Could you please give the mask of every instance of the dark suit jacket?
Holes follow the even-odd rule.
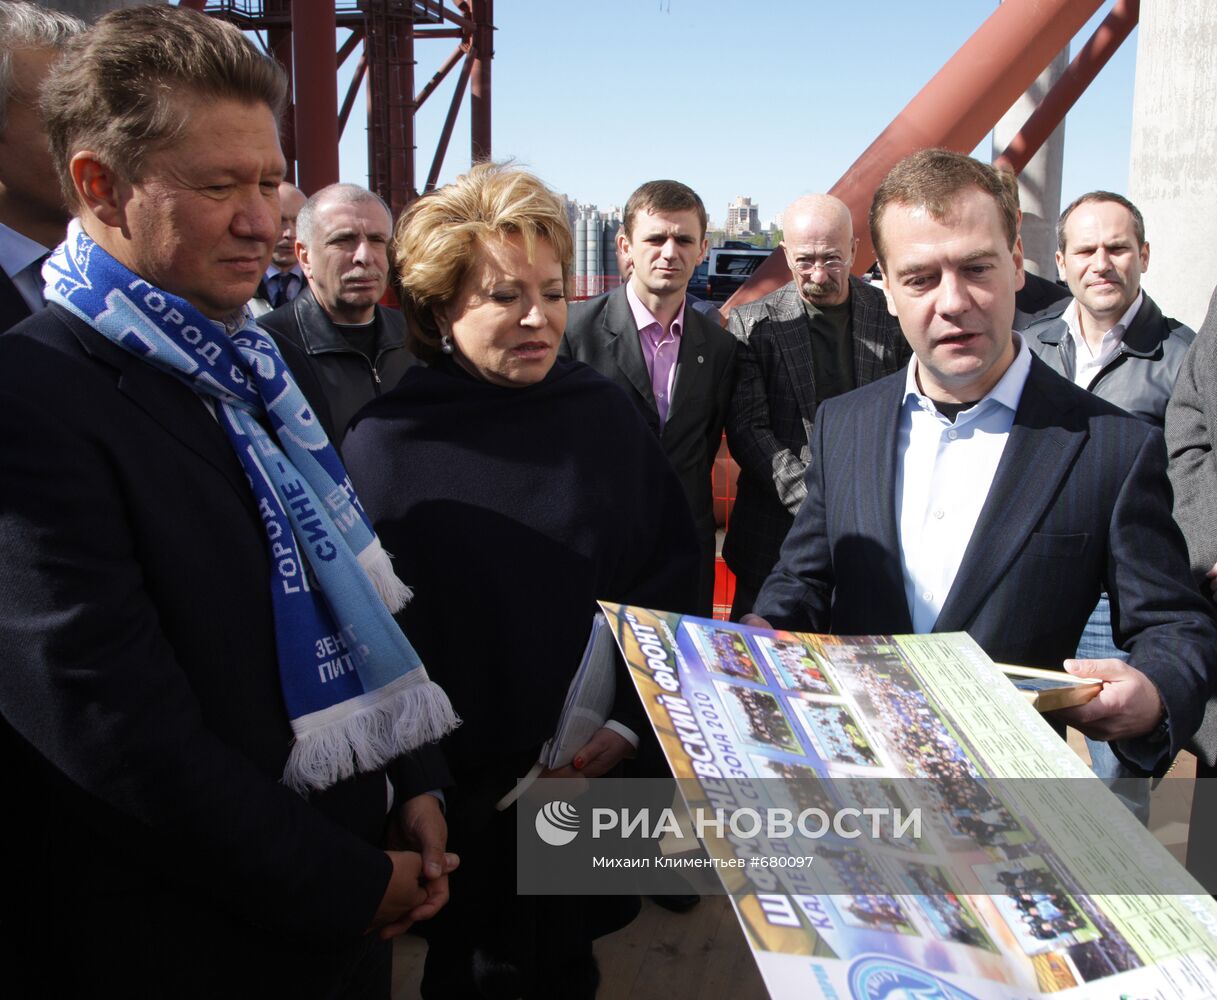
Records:
[[[1155,681],[1166,705],[1170,726],[1169,757],[1143,739],[1117,745],[1128,760],[1148,770],[1161,770],[1195,731],[1212,679],[1217,677],[1217,631],[1209,607],[1191,586],[1183,540],[1172,519],[1162,432],[1071,384],[1035,358],[1002,458],[954,583],[933,631],[967,631],[995,661],[1058,669],[1074,652],[1084,625],[1104,586],[1111,597],[1114,638],[1133,664]],[[906,377],[903,372],[823,404],[817,422],[804,502],[781,552],[781,560],[758,597],[756,611],[777,627],[855,634],[900,634],[913,630],[903,582],[895,497],[897,436]]]
[[[9,961],[29,969],[40,949],[53,952],[40,973],[81,977],[103,995],[172,970],[183,986],[216,996],[243,982],[253,993],[323,995],[362,938],[389,878],[389,861],[378,848],[387,809],[385,773],[363,774],[304,800],[279,782],[292,737],[280,690],[271,601],[268,543],[246,476],[219,425],[191,389],[119,348],[54,304],[0,339],[0,635],[6,655],[0,681],[7,828],[19,843],[6,854],[0,910],[4,948],[26,950]],[[392,777],[406,794],[445,784],[444,773],[414,774],[402,767]],[[75,935],[69,962],[54,931],[69,910],[88,932]],[[78,995],[83,984],[66,983],[49,995]]]
[[[805,495],[804,474],[808,459],[809,442],[819,400],[814,379],[811,340],[803,301],[792,282],[758,300],[731,311],[728,329],[747,344],[741,352],[737,381],[728,415],[727,434],[730,450],[741,471],[724,550],[724,558],[737,576],[752,592],[758,590],[775,563],[782,542]],[[851,276],[850,283],[850,310],[855,386],[862,386],[902,368],[912,354],[895,317],[889,314],[883,292]]]
[[[335,446],[340,446],[352,418],[367,403],[395,387],[409,368],[419,362],[407,346],[405,320],[400,312],[377,305],[374,312],[377,329],[374,363],[350,344],[317,301],[310,287],[306,284],[303,291],[287,304],[257,318],[258,325],[272,333],[280,348],[288,340],[303,356],[312,378],[302,383],[301,388],[320,416]],[[320,395],[310,391],[313,384],[320,388]],[[295,374],[297,367],[289,360]]]
[[[1067,286],[1057,281],[1042,277],[1028,270],[1024,272],[1024,286],[1016,292],[1016,312],[1031,318],[1045,312],[1058,303],[1067,304],[1072,296]],[[1021,329],[1016,322],[1016,329]]]
[[[0,267],[0,332],[6,331],[31,315],[30,308],[12,280],[4,270]]]
[[[687,304],[671,403],[662,433],[650,379],[633,317],[623,285],[603,296],[572,304],[559,355],[584,362],[623,388],[658,438],[680,481],[691,508],[703,552],[702,611],[708,613],[712,597],[715,532],[712,481],[713,462],[721,442],[729,398],[735,375],[737,341]]]

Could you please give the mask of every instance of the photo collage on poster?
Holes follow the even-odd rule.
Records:
[[[1026,955],[1040,984],[1080,984],[1138,967],[1142,963],[1115,926],[1083,895],[1069,892],[1052,870],[1053,855],[994,792],[966,742],[935,707],[898,647],[879,640],[760,633],[686,618],[681,623],[682,641],[690,642],[756,777],[780,779],[791,810],[820,809],[830,814],[844,805],[909,810],[901,791],[915,784],[929,815],[934,843],[883,838],[865,849],[829,834],[814,845],[814,877],[821,900],[860,944],[878,947],[878,933],[909,942],[908,957],[915,959],[930,940],[970,948],[973,954],[994,956],[1012,947]]]

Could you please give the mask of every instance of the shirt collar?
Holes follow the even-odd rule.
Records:
[[[1016,349],[1015,357],[997,384],[971,408],[960,415],[961,421],[967,414],[979,412],[984,404],[991,400],[1013,412],[1017,411],[1031,366],[1031,352],[1023,338],[1016,332],[1012,334]],[[937,414],[932,401],[919,390],[916,379],[918,361],[915,354],[906,369],[904,403],[912,403]]]
[[[0,224],[0,265],[8,276],[13,277],[49,253],[48,248],[1,223]]]
[[[264,280],[268,281],[276,275],[285,274],[291,274],[303,280],[303,274],[298,263],[294,265],[286,271],[282,271],[272,263],[267,269],[264,274]]]
[[[1116,324],[1112,326],[1102,339],[1100,355],[1104,355],[1122,342],[1124,334],[1132,322],[1144,299],[1144,293],[1142,288]],[[1061,315],[1069,334],[1075,343],[1075,353],[1079,361],[1092,356],[1089,345],[1085,343],[1085,352],[1081,353],[1084,342],[1078,317],[1079,307],[1076,298],[1070,300],[1069,304]]]
[[[627,282],[625,294],[631,310],[636,327],[641,332],[652,326],[658,326],[663,333],[662,325],[649,309],[644,305],[635,293],[631,283]],[[679,309],[670,326],[669,331],[673,337],[679,338],[682,333],[686,302],[683,296]]]

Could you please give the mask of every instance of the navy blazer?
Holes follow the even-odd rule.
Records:
[[[390,863],[379,847],[387,810],[385,773],[360,775],[306,800],[280,783],[292,736],[280,689],[272,612],[268,541],[245,474],[220,426],[189,387],[124,351],[55,304],[0,338],[0,640],[6,653],[0,683],[6,807],[20,847],[7,853],[0,913],[6,931],[26,926],[58,953],[65,906],[82,926],[69,964],[60,956],[42,971],[105,978],[129,955],[155,969],[197,968],[198,982],[265,984],[270,993],[323,994],[351,950],[358,949],[389,878]],[[412,793],[446,783],[446,774],[422,775]]]
[[[1173,520],[1162,432],[1068,382],[1035,357],[1002,458],[956,577],[932,631],[967,631],[994,661],[1057,669],[1074,653],[1084,625],[1104,588],[1111,595],[1114,641],[1130,652],[1129,661],[1152,679],[1163,696],[1170,726],[1169,754],[1140,740],[1119,744],[1126,758],[1147,770],[1161,770],[1197,729],[1204,703],[1217,672],[1217,630],[1209,606],[1191,585],[1184,540]],[[777,627],[847,634],[899,634],[913,631],[902,572],[896,509],[896,444],[905,383],[904,371],[820,405],[805,498],[781,552],[780,561],[761,591],[754,610]]]
[[[12,278],[0,267],[0,333],[8,330],[31,315],[31,310]]]

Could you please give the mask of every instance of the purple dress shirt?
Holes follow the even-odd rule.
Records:
[[[661,428],[665,425],[669,410],[676,366],[683,329],[685,306],[683,296],[680,308],[667,331],[635,294],[631,284],[627,284],[626,295],[639,335],[640,345],[651,379],[653,392]]]

